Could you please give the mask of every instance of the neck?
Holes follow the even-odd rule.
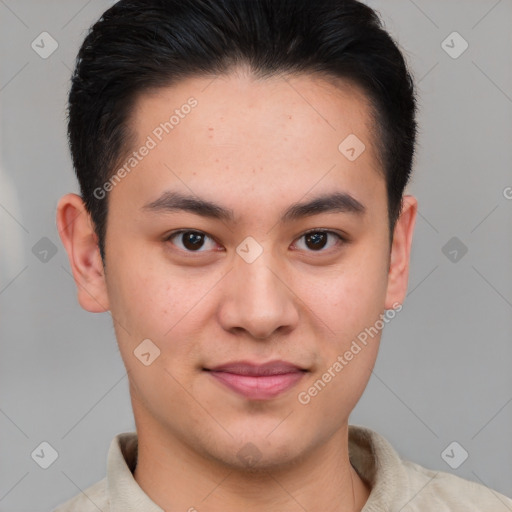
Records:
[[[371,489],[359,476],[350,463],[348,455],[348,424],[334,435],[323,445],[302,456],[300,461],[293,461],[285,465],[248,470],[226,465],[221,461],[199,453],[193,447],[184,443],[170,432],[151,422],[137,421],[138,443],[138,460],[134,475],[135,480],[148,496],[164,510],[206,510],[210,512],[226,512],[243,510],[249,512],[264,510],[271,512],[295,512],[301,508],[305,510],[322,510],[326,512],[360,512],[368,498]]]

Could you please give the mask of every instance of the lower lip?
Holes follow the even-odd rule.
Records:
[[[217,371],[208,371],[212,376],[232,390],[248,398],[263,400],[275,397],[293,387],[302,377],[305,372],[295,372],[277,375],[265,376],[249,376]]]

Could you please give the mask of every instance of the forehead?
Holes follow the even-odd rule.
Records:
[[[174,138],[177,143],[181,132],[196,131],[196,139],[186,141],[191,145],[202,137],[207,127],[211,146],[229,137],[232,145],[250,140],[252,145],[260,143],[262,148],[267,148],[270,141],[286,146],[287,135],[293,134],[292,142],[322,137],[331,150],[333,141],[352,133],[365,140],[367,147],[372,153],[374,128],[368,98],[359,87],[341,79],[332,79],[328,81],[320,76],[307,74],[295,75],[278,75],[266,78],[256,78],[247,68],[236,68],[229,74],[185,79],[170,87],[164,87],[142,93],[137,97],[129,124],[136,134],[139,141],[167,121],[171,121]],[[197,105],[192,109],[187,108],[192,97]],[[188,117],[186,124],[181,122]]]
[[[337,184],[362,196],[383,192],[383,182],[375,147],[372,121],[368,99],[357,87],[341,81],[335,84],[311,75],[285,75],[258,79],[241,69],[227,75],[188,78],[174,85],[143,93],[137,99],[128,124],[135,136],[135,150],[149,144],[153,147],[137,164],[138,170],[130,173],[131,193],[137,193],[145,203],[167,188],[176,189],[176,184],[184,191],[196,193],[203,197],[220,192],[235,205],[235,199],[249,193],[263,201],[290,195],[296,200],[308,193],[323,193]]]

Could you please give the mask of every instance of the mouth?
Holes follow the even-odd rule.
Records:
[[[203,368],[203,370],[213,377],[215,380],[232,391],[249,399],[256,400],[267,400],[275,397],[287,391],[297,384],[308,370],[302,368],[289,362],[281,361],[273,361],[263,364],[259,364],[243,361],[238,361],[210,368]]]

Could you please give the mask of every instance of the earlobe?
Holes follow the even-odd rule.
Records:
[[[97,241],[97,236],[94,230],[93,223],[81,197],[76,194],[67,194],[59,200],[56,219],[59,234],[62,242],[67,252],[73,276],[77,286],[78,300],[82,308],[90,312],[104,312],[109,310],[109,304],[103,265],[101,258]]]
[[[385,309],[392,309],[398,304],[402,304],[406,295],[408,282],[412,241],[418,206],[417,199],[410,195],[403,197],[403,208],[395,227],[393,240],[390,257],[390,264],[388,274],[388,282],[386,299],[385,304]]]

